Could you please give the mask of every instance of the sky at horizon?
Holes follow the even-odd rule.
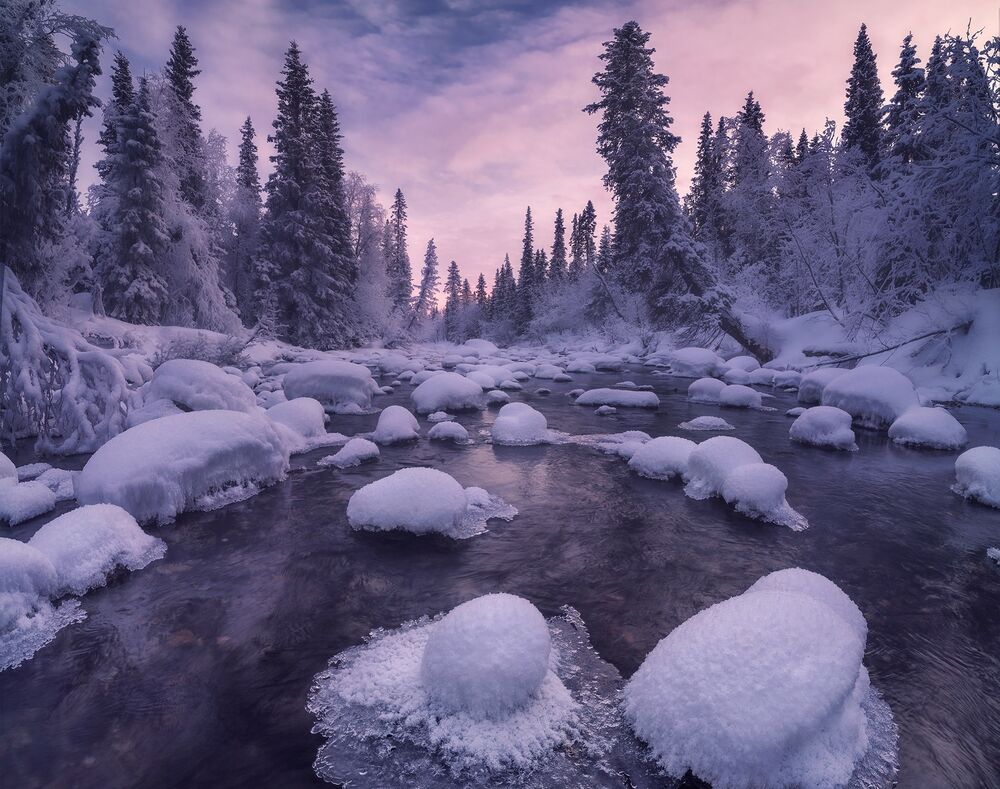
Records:
[[[186,25],[200,62],[195,99],[202,108],[204,131],[214,127],[229,140],[229,160],[235,164],[240,124],[250,114],[257,129],[263,175],[270,171],[267,137],[277,107],[274,89],[289,40],[297,40],[319,91],[328,87],[340,112],[347,166],[377,185],[387,207],[397,186],[406,194],[409,216],[409,250],[416,279],[427,240],[433,236],[443,268],[453,258],[472,283],[482,271],[490,282],[505,253],[519,260],[525,208],[531,205],[537,245],[550,246],[554,213],[561,206],[568,218],[592,199],[601,225],[608,221],[612,203],[601,182],[605,167],[595,151],[597,118],[581,112],[598,95],[590,80],[602,63],[597,58],[614,28],[633,18],[650,33],[657,70],[668,75],[674,130],[683,140],[674,156],[682,195],[689,185],[699,124],[705,111],[731,117],[751,89],[764,108],[767,132],[820,129],[828,116],[840,123],[855,36],[862,21],[868,25],[887,97],[892,94],[891,75],[903,36],[910,30],[923,60],[935,34],[974,28],[996,36],[1000,9],[986,0],[892,2],[880,0],[819,4],[789,0],[620,0],[576,3],[559,0],[138,0],[63,0],[66,11],[90,16],[115,29],[119,38],[106,47],[98,94],[108,95],[110,55],[119,48],[130,58],[135,75],[162,70],[176,24]],[[93,183],[98,118],[88,122],[82,185]]]

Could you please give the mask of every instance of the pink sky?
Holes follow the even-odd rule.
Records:
[[[235,145],[243,116],[251,114],[262,139],[275,112],[274,84],[288,39],[297,38],[319,88],[328,87],[341,110],[348,167],[358,170],[379,186],[385,204],[399,185],[409,203],[411,256],[416,275],[427,239],[434,236],[442,263],[455,259],[470,281],[483,271],[490,281],[505,252],[518,259],[524,208],[530,204],[536,220],[536,243],[550,245],[555,208],[562,207],[568,216],[593,199],[601,225],[609,218],[611,203],[600,182],[604,168],[594,149],[597,119],[580,111],[596,94],[590,80],[600,64],[597,58],[613,27],[633,17],[651,34],[657,68],[668,75],[674,130],[684,139],[675,156],[681,193],[687,189],[701,114],[733,115],[751,88],[764,107],[767,130],[818,130],[828,116],[840,122],[853,45],[861,21],[867,22],[888,97],[891,93],[890,75],[903,36],[911,30],[923,60],[935,33],[983,27],[988,35],[997,34],[997,5],[986,0],[814,3],[785,0],[686,3],[652,0],[564,7],[506,31],[504,9],[492,9],[500,34],[487,43],[470,43],[442,52],[416,47],[414,36],[434,32],[436,17],[420,18],[426,30],[412,30],[394,1],[343,0],[341,7],[295,3],[295,10],[275,0],[219,0],[190,5],[189,0],[163,0],[138,6],[110,0],[70,0],[66,5],[116,28],[121,48],[147,70],[163,63],[174,25],[187,24],[203,68],[196,97],[202,107],[206,129],[215,126]],[[344,4],[364,26],[345,31]],[[471,0],[451,0],[452,9],[475,7]],[[267,145],[260,139],[265,172]],[[447,68],[437,69],[436,59],[447,60]]]

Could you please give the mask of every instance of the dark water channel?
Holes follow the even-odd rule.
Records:
[[[501,590],[525,596],[549,616],[568,603],[581,612],[598,653],[629,677],[661,637],[700,609],[745,590],[758,576],[795,565],[827,575],[857,601],[870,626],[866,664],[900,725],[901,787],[1000,787],[1000,569],[985,557],[986,547],[1000,544],[1000,511],[969,503],[950,492],[955,454],[901,449],[879,434],[861,433],[859,453],[840,453],[793,445],[787,435],[794,395],[779,395],[775,413],[727,410],[723,414],[756,449],[789,476],[789,502],[812,523],[802,534],[744,519],[719,501],[686,499],[679,484],[638,479],[621,459],[572,444],[511,449],[482,443],[463,448],[427,441],[383,450],[381,462],[342,472],[313,466],[324,451],[296,457],[288,480],[245,502],[212,512],[186,514],[158,533],[169,545],[167,558],[82,598],[89,618],[68,628],[21,668],[0,673],[0,785],[5,789],[43,787],[295,787],[321,784],[310,767],[320,745],[304,706],[312,678],[335,653],[360,642],[369,631],[445,610],[477,595]],[[490,533],[466,541],[352,532],[344,515],[352,491],[407,465],[431,465],[507,499],[521,511],[513,523],[492,522]],[[685,402],[686,382],[630,372],[576,377],[572,384],[531,381],[513,398],[526,400],[547,415],[550,427],[575,434],[628,430],[706,438],[677,429],[678,422],[720,409]],[[622,410],[610,418],[573,405],[564,393],[573,387],[610,384],[623,378],[654,385],[663,402],[658,412]],[[965,407],[956,412],[975,444],[1000,445],[1000,412]],[[336,417],[329,429],[350,433],[370,429],[376,417]],[[489,425],[495,412],[459,416],[472,435]],[[40,518],[11,532],[24,540],[47,519]],[[408,404],[409,386],[378,402]],[[548,397],[531,394],[542,385],[554,390]]]

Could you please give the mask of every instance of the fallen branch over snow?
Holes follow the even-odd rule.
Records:
[[[884,353],[902,347],[911,343],[937,336],[949,334],[959,330],[968,331],[972,322],[965,322],[948,328],[935,330],[915,337],[910,338],[901,342],[864,353],[850,356],[838,357],[831,360],[803,366],[803,369],[833,365],[859,360]]]

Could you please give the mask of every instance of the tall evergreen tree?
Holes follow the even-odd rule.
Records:
[[[194,78],[201,74],[193,47],[184,26],[177,26],[165,70],[166,82],[173,100],[169,108],[176,118],[178,151],[176,164],[179,168],[178,174],[181,195],[187,203],[197,210],[203,209],[206,201],[205,166],[202,135],[200,127],[201,115],[200,107],[194,102]]]
[[[695,236],[704,240],[712,223],[715,214],[721,186],[721,173],[719,169],[719,161],[714,148],[714,129],[710,112],[706,112],[703,116],[698,140],[694,173],[686,205]]]
[[[549,267],[549,278],[555,282],[559,282],[565,277],[567,264],[565,234],[565,226],[562,209],[558,208],[556,214],[554,228],[554,236]]]
[[[411,266],[407,249],[407,209],[405,199],[401,189],[397,189],[395,195],[388,222],[387,246],[385,251],[388,285],[388,294],[398,310],[409,310],[412,291],[412,279]]]
[[[924,73],[912,41],[912,32],[903,39],[899,61],[892,74],[896,87],[896,91],[891,100],[886,112],[886,147],[888,156],[904,163],[912,161],[917,157],[920,115],[920,99],[924,86]]]
[[[609,273],[612,267],[613,262],[612,258],[613,254],[613,241],[611,231],[609,225],[604,225],[601,234],[596,256],[595,265],[597,271],[603,275]]]
[[[471,285],[467,277],[463,279],[462,287],[461,300],[463,307],[468,307],[475,303],[475,299],[473,293]]]
[[[809,153],[809,138],[804,128],[802,128],[795,147],[795,159],[796,163],[801,164]]]
[[[518,332],[525,332],[533,316],[536,280],[536,275],[534,267],[533,226],[530,205],[526,211],[522,249],[522,253],[518,275],[517,288],[517,303],[515,321]]]
[[[844,150],[857,150],[869,168],[874,168],[881,159],[883,134],[882,121],[884,97],[877,70],[877,61],[868,36],[866,25],[862,23],[854,47],[854,62],[847,84],[847,94],[844,109],[846,120],[840,137]]]
[[[578,223],[578,242],[581,247],[583,262],[586,267],[593,267],[596,256],[596,238],[597,222],[596,211],[591,200],[589,200],[579,216]]]
[[[104,106],[102,129],[99,134],[98,143],[102,150],[105,158],[98,162],[95,166],[101,178],[106,178],[107,162],[118,153],[118,117],[130,109],[135,92],[129,59],[119,50],[115,56],[111,71],[112,92],[110,100]]]
[[[456,261],[452,260],[449,265],[443,291],[445,296],[444,319],[446,339],[453,342],[460,342],[459,331],[459,317],[462,305],[462,279]]]
[[[477,282],[474,295],[475,301],[481,308],[486,309],[488,302],[486,279],[483,273],[480,273]]]
[[[579,226],[579,215],[574,213],[571,224],[570,243],[570,257],[567,270],[568,276],[571,280],[577,280],[584,269],[584,251],[583,238]]]
[[[433,312],[436,308],[436,304],[434,295],[438,287],[439,281],[438,270],[439,266],[434,238],[428,240],[421,275],[421,282],[417,298],[414,305],[409,327],[413,327],[416,323],[432,316]]]
[[[230,208],[230,220],[233,230],[229,255],[229,283],[244,321],[253,324],[260,316],[255,313],[254,290],[254,261],[258,246],[261,216],[261,184],[258,171],[258,150],[255,139],[255,131],[249,115],[241,127],[241,140],[239,148],[239,163],[236,169],[236,186]]]

